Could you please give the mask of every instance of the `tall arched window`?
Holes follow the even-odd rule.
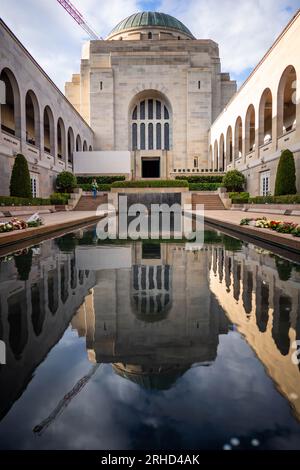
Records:
[[[170,124],[166,123],[164,125],[164,148],[165,150],[169,150],[169,125]]]
[[[132,149],[135,150],[137,149],[137,124],[135,123],[133,123],[132,128]]]
[[[273,107],[272,92],[268,87],[263,93],[260,101],[259,112],[259,144],[261,145],[268,144],[272,139],[272,123]]]
[[[157,123],[156,126],[156,149],[161,149],[161,123]]]
[[[151,150],[153,149],[153,123],[149,123],[148,128],[148,149]]]
[[[131,119],[131,144],[132,150],[170,150],[170,113],[166,103],[162,100],[158,99],[150,98],[148,99],[143,99],[137,104],[133,108]]]
[[[145,123],[141,123],[140,128],[140,148],[143,150],[145,150]]]

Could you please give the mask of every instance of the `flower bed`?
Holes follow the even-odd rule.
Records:
[[[0,222],[0,233],[4,233],[13,231],[18,230],[23,230],[27,228],[38,227],[42,225],[43,225],[43,220],[38,216],[34,216],[36,217],[30,217],[27,221],[21,220],[23,219],[12,218],[10,221],[6,222]]]
[[[253,226],[259,228],[264,228],[268,229],[282,233],[290,234],[297,237],[300,237],[300,227],[297,223],[278,220],[269,220],[264,217],[260,218],[245,218],[240,221],[240,225],[246,225]]]

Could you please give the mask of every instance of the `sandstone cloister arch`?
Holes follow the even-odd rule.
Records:
[[[67,148],[68,162],[71,163],[73,162],[74,142],[74,133],[72,128],[70,127],[69,126],[67,137]]]
[[[55,138],[54,119],[53,114],[51,109],[48,105],[44,107],[43,120],[43,142],[44,152],[54,155],[55,151]]]
[[[290,65],[284,71],[280,79],[277,94],[277,127],[278,137],[280,137],[286,133],[291,131],[296,128],[296,103],[297,81],[297,75],[294,66]]]
[[[5,92],[6,96],[5,103],[1,105],[1,130],[18,138],[21,138],[21,106],[20,91],[18,83],[15,76],[11,70],[5,67],[1,72],[0,76],[0,80],[4,82],[5,86]]]
[[[232,163],[233,159],[233,139],[232,128],[230,125],[227,130],[226,137],[226,163],[228,164]]]
[[[219,145],[219,170],[224,171],[225,167],[225,143],[224,134],[222,133],[220,138]]]
[[[82,143],[80,135],[78,133],[76,140],[76,150],[77,152],[82,151]]]
[[[255,136],[256,124],[255,109],[253,105],[254,104],[250,104],[247,111],[245,121],[245,149],[246,155],[251,152],[255,149]]]
[[[59,117],[57,124],[57,154],[58,158],[65,160],[66,156],[66,133],[64,121],[60,118]]]
[[[40,147],[40,112],[38,100],[35,93],[31,90],[28,90],[25,97],[25,108],[26,130],[26,142],[37,147]]]
[[[271,142],[273,134],[272,128],[273,114],[273,100],[272,93],[270,88],[266,88],[262,94],[260,101],[259,108],[259,145],[263,145]]]
[[[236,120],[235,126],[234,139],[234,152],[235,154],[233,158],[238,159],[242,157],[243,145],[243,126],[241,117],[239,116]]]

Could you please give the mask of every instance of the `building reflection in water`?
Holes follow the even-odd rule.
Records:
[[[74,246],[69,245],[66,251],[63,242],[60,247],[53,239],[42,244],[1,260],[0,265],[0,339],[6,343],[6,366],[0,367],[0,418],[5,415],[15,401],[22,393],[32,378],[34,370],[45,358],[53,346],[59,341],[70,322],[74,314],[82,303],[89,290],[95,283],[94,273],[90,271],[80,271],[76,267]]]
[[[192,366],[209,366],[215,359],[217,354],[218,338],[220,334],[227,334],[229,325],[228,320],[209,291],[208,263],[209,259],[205,250],[193,253],[185,250],[185,245],[166,243],[146,243],[139,242],[122,247],[105,247],[101,246],[90,248],[90,255],[87,254],[87,248],[80,246],[76,248],[77,263],[80,269],[85,269],[90,258],[99,263],[96,273],[96,285],[71,323],[81,336],[86,336],[88,354],[91,361],[101,363],[112,363],[116,373],[147,388],[164,389],[171,387],[179,377]],[[109,267],[107,260],[115,261],[114,250],[118,250],[122,266],[114,265]],[[124,259],[129,265],[124,266]]]
[[[289,400],[295,414],[300,421],[300,376],[299,367],[292,362],[292,355],[295,351],[293,347],[293,342],[300,339],[300,265],[289,262],[251,244],[241,244],[237,251],[223,247],[211,246],[207,253],[213,260],[213,265],[209,275],[210,281],[210,290],[215,296],[231,322],[237,325],[238,330],[242,333],[261,361],[278,388],[285,397]]]
[[[72,322],[73,327],[78,329],[80,336],[86,335],[88,355],[92,362],[113,363],[115,372],[146,387],[164,388],[169,386],[193,364],[210,364],[216,357],[219,334],[226,333],[231,323],[236,324],[263,364],[276,386],[289,401],[296,416],[300,420],[300,375],[298,366],[294,365],[291,359],[293,351],[292,342],[300,338],[300,270],[298,266],[250,244],[244,244],[236,239],[212,232],[207,232],[206,243],[203,249],[194,253],[185,251],[183,244],[165,244],[145,246],[145,242],[123,247],[124,253],[122,259],[127,259],[127,266],[109,268],[107,261],[101,260],[107,269],[103,271],[99,268],[96,275],[96,285]],[[83,260],[80,251],[85,248],[80,247],[76,253],[77,259]],[[94,252],[93,259],[102,258]]]

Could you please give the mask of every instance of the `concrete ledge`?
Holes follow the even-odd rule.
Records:
[[[91,215],[84,217],[78,217],[78,219],[73,218],[70,220],[62,222],[58,222],[50,224],[46,224],[39,227],[29,228],[22,230],[17,230],[10,232],[0,233],[0,248],[9,246],[14,245],[27,240],[31,240],[37,237],[44,235],[48,235],[64,229],[72,228],[76,229],[80,226],[86,225],[91,223],[95,223],[104,216],[102,215]]]

